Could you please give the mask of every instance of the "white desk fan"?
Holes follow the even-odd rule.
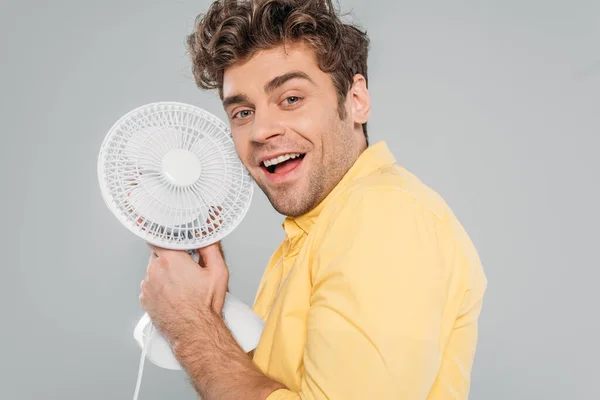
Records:
[[[253,180],[237,156],[228,128],[221,120],[206,111],[191,105],[173,102],[159,102],[138,107],[120,118],[109,130],[102,144],[98,160],[98,175],[102,196],[107,206],[123,225],[140,238],[158,247],[188,251],[197,257],[195,250],[219,241],[235,229],[247,213],[253,196]],[[224,321],[245,353],[253,350],[257,345],[263,330],[263,321],[244,303],[227,293],[223,310]],[[145,357],[159,367],[174,370],[181,369],[168,344],[153,328],[150,318],[145,314],[134,329],[134,338],[142,348],[140,374]],[[135,398],[137,398],[141,376],[139,375]]]

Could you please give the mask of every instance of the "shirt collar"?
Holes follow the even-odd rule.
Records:
[[[345,187],[355,180],[368,175],[374,171],[383,167],[389,166],[394,164],[396,160],[385,142],[381,141],[367,148],[358,158],[342,179],[326,197],[314,208],[305,214],[298,217],[286,217],[282,225],[285,230],[288,237],[297,236],[300,232],[308,233],[317,219],[324,207]]]

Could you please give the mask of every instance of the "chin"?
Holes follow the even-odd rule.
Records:
[[[256,182],[268,199],[274,209],[282,215],[292,217],[297,217],[307,213],[318,204],[318,194],[323,191],[321,186],[315,183],[320,180],[315,178],[308,170],[305,166],[301,172],[287,182],[279,184],[266,181],[265,172],[261,170],[254,172]]]
[[[306,199],[295,195],[295,191],[291,193],[289,192],[283,196],[279,195],[272,195],[268,194],[267,196],[271,204],[276,211],[281,214],[285,216],[293,217],[297,217],[302,215],[306,213],[312,209],[312,205],[307,203]]]

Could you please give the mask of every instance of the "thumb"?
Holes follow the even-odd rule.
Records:
[[[198,253],[202,262],[201,265],[206,268],[211,269],[216,269],[223,268],[227,269],[226,263],[224,258],[224,254],[220,242],[218,242],[196,250]]]
[[[213,310],[221,315],[224,304],[229,281],[229,273],[228,268],[224,259],[222,248],[220,242],[197,250],[204,261],[204,267],[209,270],[212,277],[213,289],[212,304]]]

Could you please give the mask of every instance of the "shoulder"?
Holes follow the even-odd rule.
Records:
[[[355,180],[342,190],[332,202],[325,208],[318,224],[318,238],[319,250],[330,255],[342,252],[355,255],[376,249],[381,253],[382,259],[393,260],[404,265],[408,259],[422,265],[427,265],[449,277],[460,270],[459,274],[469,281],[485,279],[477,250],[466,232],[445,200],[434,190],[423,183],[414,175],[402,167],[394,165]]]
[[[453,214],[449,207],[441,196],[432,189],[420,181],[417,177],[400,166],[394,165],[376,171],[366,176],[359,178],[347,185],[323,211],[323,221],[328,227],[347,218],[357,219],[370,217],[378,220],[389,221],[387,226],[395,219],[409,216],[418,217],[439,225],[445,225],[452,224]]]

